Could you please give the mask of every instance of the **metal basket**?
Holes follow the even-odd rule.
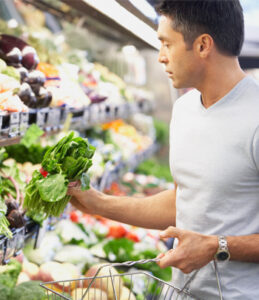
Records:
[[[150,262],[157,262],[159,259],[147,259],[149,260],[130,261],[122,263],[117,263],[104,265],[99,268],[94,277],[90,277],[71,280],[56,281],[41,283],[40,286],[46,289],[48,300],[56,300],[60,299],[73,300],[118,300],[123,299],[132,300],[136,300],[135,293],[136,295],[135,285],[138,281],[142,285],[141,288],[142,291],[140,300],[157,300],[203,300],[195,298],[189,291],[187,287],[196,275],[198,271],[198,269],[185,284],[183,288],[181,289],[175,287],[170,283],[162,280],[145,271],[136,271],[119,274],[112,273],[112,267],[121,267],[125,266],[130,267],[136,264],[144,264]],[[223,300],[221,290],[216,263],[215,264],[215,271],[217,279],[219,291],[219,299]],[[109,267],[109,275],[101,276],[97,276],[104,267]],[[126,281],[126,290],[124,287]]]

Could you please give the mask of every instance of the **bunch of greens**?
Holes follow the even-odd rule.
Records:
[[[170,170],[169,165],[159,161],[159,160],[155,158],[151,158],[147,160],[146,160],[139,164],[135,171],[135,172],[139,174],[150,175],[156,176],[157,178],[164,179],[168,182],[172,182],[173,180]]]
[[[43,158],[45,153],[49,148],[50,147],[42,147],[39,141],[39,139],[43,134],[44,133],[36,124],[32,124],[26,132],[24,136],[21,140],[19,144],[11,145],[6,147],[6,151],[7,151],[9,157],[14,159],[18,162],[21,163],[30,162],[33,164],[40,164]]]
[[[66,195],[69,182],[80,180],[82,190],[85,190],[89,188],[89,177],[86,173],[92,164],[92,159],[95,149],[87,140],[80,137],[75,137],[73,132],[62,139],[54,146],[50,148],[45,154],[42,163],[42,169],[33,173],[32,179],[26,188],[26,193],[24,202],[24,206],[29,213],[37,214],[42,213],[47,217],[50,215],[59,216],[65,208],[71,196]]]

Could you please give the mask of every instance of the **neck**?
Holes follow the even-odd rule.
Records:
[[[218,58],[214,63],[209,63],[204,73],[203,79],[201,84],[195,87],[201,92],[202,96],[202,101],[205,108],[209,107],[224,97],[227,93],[231,91],[238,82],[243,79],[246,75],[240,67],[239,63],[237,58],[229,57],[223,57]]]

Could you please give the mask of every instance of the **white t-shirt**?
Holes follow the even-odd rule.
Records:
[[[178,99],[174,105],[172,119],[170,127],[170,165],[172,174],[178,186],[176,201],[176,224],[178,228],[190,230],[209,235],[215,235],[238,236],[259,233],[259,85],[252,77],[248,76],[243,79],[223,98],[207,109],[202,105],[200,93],[196,90],[192,90]],[[259,264],[230,261],[222,263],[218,263],[224,300],[254,300],[259,299]],[[190,291],[199,299],[210,300],[219,299],[213,265],[212,262],[200,270],[190,286]],[[180,288],[184,285],[189,275],[185,275],[177,269],[173,269],[173,283]]]

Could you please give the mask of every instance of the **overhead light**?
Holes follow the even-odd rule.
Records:
[[[122,52],[126,55],[132,55],[136,53],[137,51],[136,47],[133,45],[128,45],[123,47],[122,48]]]
[[[117,2],[114,0],[102,1],[104,0],[83,0],[83,1],[97,10],[108,17],[113,20],[121,26],[131,32],[136,36],[144,41],[156,49],[160,49],[160,44],[157,35],[156,31],[144,22],[131,13]]]
[[[130,0],[131,3],[140,11],[145,15],[150,18],[154,20],[158,17],[157,16],[155,9],[145,0]]]

